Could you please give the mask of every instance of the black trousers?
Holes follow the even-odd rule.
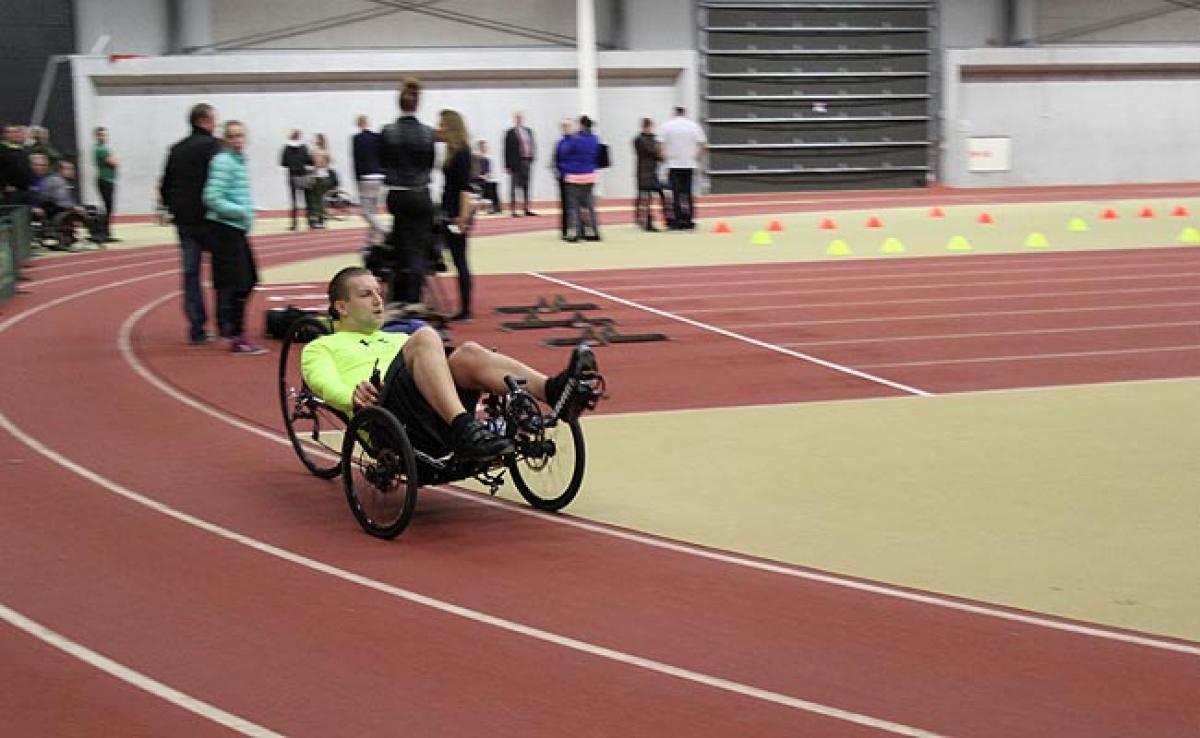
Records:
[[[471,314],[472,277],[467,259],[467,236],[463,234],[446,233],[445,244],[451,255],[458,277],[460,312],[469,315]]]
[[[657,193],[664,222],[668,221],[667,207],[662,185],[657,183],[651,186],[640,186],[635,201],[635,222],[644,229],[648,229],[653,226],[653,197]]]
[[[673,215],[675,227],[687,227],[693,225],[695,214],[694,201],[692,191],[694,170],[690,168],[671,168],[669,172],[669,179],[673,195]]]
[[[566,185],[563,178],[559,175],[558,183],[560,206],[560,229],[562,238],[566,238],[568,234],[568,209]]]
[[[408,190],[390,189],[386,205],[393,218],[393,230],[386,239],[395,256],[392,271],[390,300],[408,303],[420,302],[422,287],[429,268],[428,259],[433,239],[434,207],[427,188]]]
[[[100,227],[105,237],[111,236],[110,224],[115,200],[115,183],[111,181],[103,180],[98,179],[96,183],[104,206],[104,213],[101,219]]]
[[[510,208],[513,213],[517,213],[516,206],[517,198],[516,193],[519,188],[523,193],[524,211],[528,211],[530,199],[531,159],[520,159],[511,171],[510,194]]]
[[[257,268],[246,232],[222,223],[210,222],[206,228],[211,240],[213,284],[217,292],[218,329],[221,335],[229,337],[241,337],[244,331],[245,308],[254,287],[259,282]]]

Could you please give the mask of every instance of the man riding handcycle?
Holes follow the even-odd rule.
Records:
[[[384,331],[386,308],[376,275],[362,267],[349,267],[338,272],[329,284],[330,321],[308,317],[295,322],[285,339],[280,362],[280,394],[287,431],[300,458],[314,474],[330,479],[341,472],[351,509],[367,533],[392,538],[409,523],[419,486],[476,477],[495,491],[508,470],[522,496],[537,508],[559,510],[573,499],[583,481],[584,449],[578,415],[595,406],[603,391],[595,356],[585,344],[575,347],[564,371],[549,377],[512,358],[469,342],[449,351],[435,330],[422,326],[410,334]],[[475,410],[482,397],[484,414],[477,418]],[[292,375],[298,362],[301,377]]]

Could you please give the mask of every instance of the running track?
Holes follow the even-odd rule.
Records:
[[[79,258],[38,268],[35,296],[14,302],[0,321],[0,347],[23,361],[8,367],[0,395],[6,484],[0,530],[0,586],[8,625],[0,642],[0,709],[14,734],[132,734],[258,732],[317,735],[382,733],[536,735],[887,735],[1192,735],[1200,724],[1200,647],[842,581],[823,581],[806,571],[658,546],[452,491],[425,493],[415,523],[397,543],[379,543],[357,532],[334,488],[304,475],[287,448],[260,428],[274,425],[268,361],[236,365],[217,353],[178,346],[173,250]],[[702,328],[610,300],[630,325],[668,325],[675,340],[655,350],[695,352],[705,343],[724,343],[713,362],[733,351],[766,351]],[[706,291],[695,304],[678,302],[658,287],[643,293],[614,275],[590,275],[589,289],[695,320],[722,305]],[[874,367],[849,344],[818,352],[935,393],[970,388],[967,376],[940,377],[912,367]],[[793,369],[777,386],[801,393],[799,366],[850,396],[899,393],[892,387],[771,351]],[[115,679],[14,627],[38,630],[18,614],[140,674]],[[853,339],[841,326],[833,337],[736,322],[736,314],[709,316],[706,323],[780,345]],[[334,233],[315,244],[303,235],[260,240],[264,262],[347,249],[354,237]],[[626,382],[609,410],[635,409],[642,382]],[[1152,321],[1185,322],[1196,315],[1182,306]],[[547,354],[530,336],[512,335],[519,349]],[[212,386],[242,389],[232,403]],[[1172,258],[1195,260],[1195,250],[1171,249]],[[612,377],[625,371],[619,359],[605,364]],[[896,263],[919,271],[937,260]],[[1157,251],[1129,254],[1144,263]]]

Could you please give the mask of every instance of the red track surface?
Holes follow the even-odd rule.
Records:
[[[117,341],[127,326],[134,352],[153,374],[206,403],[276,429],[272,360],[235,359],[214,349],[185,347],[175,300],[135,315],[177,288],[173,250],[39,265],[35,294],[7,305],[0,334],[6,365],[0,410],[22,435],[100,476],[86,479],[7,434],[0,435],[5,485],[0,522],[0,589],[4,605],[89,648],[222,710],[283,733],[326,736],[400,732],[416,735],[854,735],[899,733],[904,725],[953,735],[1194,735],[1200,722],[1200,648],[1161,640],[1127,641],[925,602],[743,566],[647,545],[447,492],[426,492],[412,528],[394,544],[369,540],[352,523],[335,486],[306,476],[286,447],[183,404],[134,374]],[[576,275],[590,287],[777,343],[840,340],[897,333],[858,302],[886,267],[887,299],[958,295],[952,287],[910,288],[952,280],[996,281],[995,269],[1038,265],[1037,279],[1059,279],[1058,269],[1112,265],[1135,281],[1138,270],[1166,274],[1117,289],[1164,288],[1162,303],[1196,303],[1195,278],[1170,279],[1200,262],[1195,248],[1121,253],[996,257],[771,268],[784,284],[737,286],[743,295],[775,288],[806,307],[772,310],[772,322],[807,321],[807,326],[771,326],[722,305],[731,281],[759,279],[753,267],[672,272],[672,284],[720,280],[726,287],[685,287],[675,296],[636,273]],[[698,400],[708,405],[896,394],[896,390],[628,307],[605,304],[624,330],[665,330],[675,341],[601,350],[614,393],[606,411],[680,406],[684,392],[646,371],[670,361],[685,386],[713,387],[712,379],[744,371],[743,381],[718,383]],[[0,712],[13,735],[217,733],[216,725],[59,654],[12,627],[0,625]],[[960,364],[945,373],[917,367],[869,369],[934,392],[978,388],[994,370]],[[877,357],[850,343],[812,349],[813,354],[864,365],[936,358],[949,348],[942,340],[907,353],[906,342],[881,346]],[[542,365],[563,359],[525,334],[497,335],[484,320],[459,334],[501,344]],[[493,305],[564,290],[521,276],[487,283]],[[539,630],[525,635],[412,601],[393,586]],[[1195,307],[1151,308],[1139,293],[1116,291],[1144,323],[1195,320]],[[1177,352],[1178,364],[1141,364],[1109,377],[1195,375],[1195,353]],[[303,258],[308,236],[259,240],[264,261]],[[124,489],[247,538],[231,539],[115,494]],[[993,298],[986,305],[1102,307],[1089,297]],[[1021,367],[1007,386],[1062,381],[1062,373]],[[979,332],[979,324],[935,323],[920,325],[932,334]],[[614,651],[599,654],[543,639],[541,630]],[[346,249],[354,237],[328,234],[316,250]],[[972,342],[957,358],[1014,350]],[[916,306],[892,304],[888,316],[913,316]],[[1065,282],[1039,283],[1037,292],[1063,292]],[[665,675],[655,664],[675,666],[691,674]],[[44,707],[69,691],[70,707]],[[308,558],[287,561],[268,545]],[[1182,339],[1170,332],[1153,335],[1155,343]],[[700,684],[694,673],[729,682]],[[656,662],[631,665],[621,653]],[[818,704],[849,712],[816,714]]]

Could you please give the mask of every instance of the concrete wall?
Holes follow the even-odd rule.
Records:
[[[990,186],[1181,181],[1194,180],[1200,168],[1200,128],[1194,124],[1200,114],[1200,47],[1101,47],[947,50],[944,93],[946,122],[942,161],[943,182],[955,186]],[[969,136],[1006,136],[1012,139],[1013,160],[1011,172],[968,172],[966,149]]]
[[[90,53],[99,38],[108,36],[111,42],[105,53],[156,55],[167,53],[169,48],[169,9],[168,0],[75,0],[76,50],[80,53]]]
[[[1044,39],[1041,43],[1087,43],[1110,44],[1183,42],[1194,43],[1200,41],[1200,12],[1194,7],[1186,7],[1186,3],[1163,0],[1123,0],[1119,3],[1097,2],[1093,0],[1041,0],[1037,4],[1037,37]]]
[[[551,145],[558,139],[558,120],[578,112],[574,52],[528,51],[496,53],[485,59],[466,52],[258,54],[148,58],[111,63],[107,59],[79,57],[72,62],[80,131],[106,125],[114,152],[121,160],[117,213],[150,213],[154,205],[154,189],[169,144],[185,134],[188,107],[203,100],[216,106],[221,119],[238,118],[248,125],[256,205],[271,209],[287,206],[287,194],[277,156],[290,128],[324,132],[330,138],[335,167],[344,179],[352,176],[349,143],[357,113],[368,114],[376,128],[395,117],[398,79],[414,73],[427,84],[420,118],[433,124],[438,110],[449,107],[463,112],[473,137],[490,140],[495,164],[501,167],[502,137],[515,110],[523,110],[540,147],[532,190],[535,198],[557,197],[556,183],[549,170]],[[695,104],[694,52],[604,52],[599,55],[601,81],[598,135],[612,146],[613,166],[603,174],[603,193],[614,196],[633,196],[633,158],[630,144],[642,115],[664,120],[674,104]],[[91,164],[84,160],[83,182],[91,184]]]

